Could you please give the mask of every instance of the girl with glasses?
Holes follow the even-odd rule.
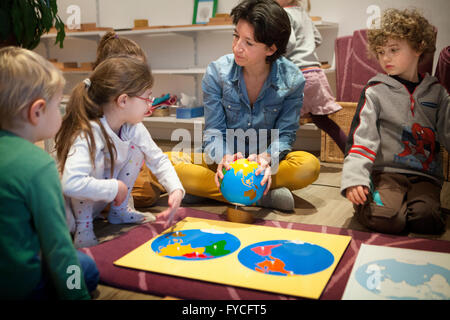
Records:
[[[185,192],[181,183],[169,159],[153,141],[148,131],[142,123],[143,118],[150,114],[152,102],[151,91],[153,79],[149,66],[142,60],[124,56],[119,56],[106,59],[97,66],[89,78],[77,85],[71,95],[61,127],[56,137],[56,148],[62,179],[63,193],[70,201],[70,208],[75,216],[76,224],[74,243],[76,247],[88,247],[98,244],[93,228],[92,221],[95,216],[111,203],[107,221],[113,224],[132,223],[143,223],[156,220],[152,214],[139,212],[128,206],[128,201],[134,184],[144,161],[168,192],[169,196],[168,202],[169,208],[161,214],[169,214],[178,208]]]
[[[148,63],[147,57],[143,49],[134,41],[125,37],[120,36],[114,32],[107,32],[101,39],[97,48],[97,57],[94,64],[94,68],[108,58],[123,55],[134,57]],[[133,195],[129,206],[133,205],[137,208],[146,208],[155,204],[159,199],[161,194],[166,192],[164,186],[159,183],[157,179],[147,166],[143,163],[139,174],[136,180],[131,193]],[[153,112],[153,108],[149,111]]]

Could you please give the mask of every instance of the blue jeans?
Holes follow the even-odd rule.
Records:
[[[99,279],[99,272],[96,265],[95,261],[87,255],[80,251],[76,250],[81,269],[83,273],[84,278],[87,288],[90,293],[94,291],[98,285]],[[44,274],[40,282],[31,295],[29,299],[36,300],[45,300],[52,299],[56,298],[55,293],[52,289],[51,283],[49,283],[48,275],[44,271]]]
[[[96,265],[95,261],[87,255],[77,250],[77,254],[84,277],[88,291],[91,292],[95,290],[98,284],[99,280],[99,272]]]

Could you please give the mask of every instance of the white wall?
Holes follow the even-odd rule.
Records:
[[[193,12],[193,0],[63,0],[57,0],[61,18],[66,21],[68,15],[66,11],[69,5],[79,5],[81,9],[81,23],[97,22],[99,26],[118,28],[132,28],[134,19],[148,19],[150,25],[182,25],[191,24]],[[323,20],[339,23],[338,36],[349,35],[355,30],[366,28],[366,22],[370,14],[366,13],[367,8],[372,5],[379,6],[381,10],[390,7],[400,8],[415,7],[422,11],[426,18],[438,28],[437,47],[435,58],[435,65],[439,53],[442,49],[450,44],[450,0],[444,0],[324,0],[311,0],[311,16],[321,16]],[[240,0],[218,0],[218,13],[228,13]],[[100,10],[97,12],[97,2]]]
[[[66,11],[69,5],[78,5],[82,8],[81,23],[96,22],[100,26],[119,28],[129,28],[133,27],[133,19],[148,19],[150,25],[184,25],[192,23],[193,11],[193,0],[129,0],[125,1],[121,0],[57,0],[59,10],[59,14],[64,22],[69,15]],[[217,13],[229,13],[234,6],[240,1],[238,0],[218,0]],[[97,22],[96,2],[100,9],[99,18]]]

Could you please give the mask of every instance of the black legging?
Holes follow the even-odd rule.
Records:
[[[347,135],[343,131],[335,122],[326,115],[315,115],[311,114],[312,121],[317,127],[327,133],[336,143],[342,152],[345,154],[345,148],[347,139]]]

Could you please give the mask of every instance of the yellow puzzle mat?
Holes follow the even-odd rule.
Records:
[[[114,262],[113,265],[206,281],[295,296],[318,299],[330,278],[352,237],[347,236],[244,224],[187,217],[176,224],[174,228],[145,243]]]

